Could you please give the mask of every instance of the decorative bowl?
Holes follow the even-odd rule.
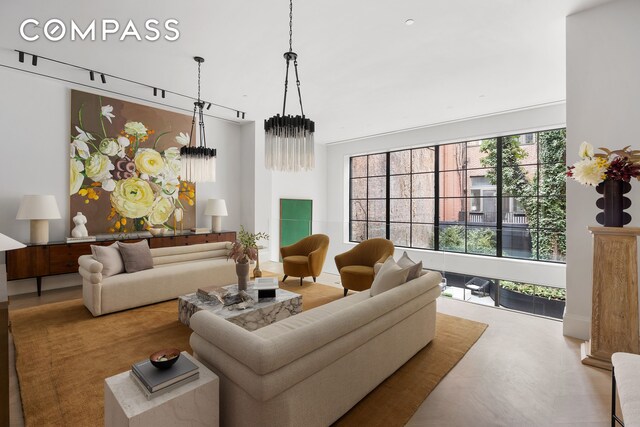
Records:
[[[164,228],[152,228],[154,227],[148,229],[148,230],[152,235],[153,236],[160,236],[164,234]]]
[[[150,355],[149,359],[153,366],[159,369],[167,369],[171,367],[178,359],[180,355],[180,350],[175,348],[166,349],[160,350]]]

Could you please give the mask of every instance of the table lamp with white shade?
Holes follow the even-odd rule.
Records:
[[[204,215],[208,215],[212,216],[212,232],[220,232],[222,228],[221,227],[221,216],[228,216],[227,208],[226,207],[226,203],[224,199],[209,199],[206,206],[205,210]]]
[[[49,240],[49,225],[48,220],[53,219],[60,219],[61,217],[54,195],[26,195],[22,198],[16,219],[21,220],[30,220],[30,243],[35,244],[46,244]]]

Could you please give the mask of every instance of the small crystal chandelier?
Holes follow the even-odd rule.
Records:
[[[284,98],[282,116],[278,114],[266,120],[264,124],[266,141],[265,154],[265,167],[270,170],[294,172],[312,170],[315,164],[314,147],[314,141],[315,123],[304,115],[297,64],[297,54],[292,51],[292,0],[290,0],[289,45],[289,51],[283,54],[286,61],[286,69],[284,91]],[[285,115],[290,60],[294,63],[295,76],[301,111],[301,116]]]
[[[194,59],[198,64],[198,95],[197,102],[194,102],[194,108],[189,145],[182,147],[180,151],[181,159],[181,179],[190,182],[215,182],[216,178],[216,149],[206,147],[206,140],[203,109],[205,104],[200,98],[201,65],[205,60],[201,57],[196,56]],[[196,120],[196,113],[198,117],[198,122],[199,144],[193,147],[192,142]]]

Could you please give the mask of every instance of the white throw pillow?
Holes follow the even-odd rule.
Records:
[[[402,269],[393,259],[393,257],[389,257],[382,266],[375,277],[370,289],[370,295],[375,296],[398,286],[406,282],[410,267]]]
[[[91,245],[92,254],[95,259],[103,265],[102,276],[107,277],[122,273],[125,271],[124,263],[120,251],[116,242],[109,246],[105,246]]]
[[[396,262],[401,268],[405,268],[410,267],[409,274],[407,278],[407,282],[412,280],[418,277],[420,277],[423,269],[422,261],[416,263],[410,259],[406,251],[405,250],[401,258]]]

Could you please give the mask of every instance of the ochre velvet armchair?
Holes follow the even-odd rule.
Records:
[[[329,245],[329,236],[322,234],[314,234],[303,239],[292,245],[280,248],[283,263],[284,273],[283,282],[289,276],[300,277],[300,284],[302,287],[303,277],[312,276],[314,283],[321,272],[325,260]]]
[[[394,244],[389,240],[381,238],[373,238],[360,243],[350,250],[335,257],[336,266],[340,274],[342,286],[344,287],[344,295],[346,296],[349,290],[362,291],[370,288],[374,278],[374,265],[377,263],[384,263],[388,257],[394,254]]]

